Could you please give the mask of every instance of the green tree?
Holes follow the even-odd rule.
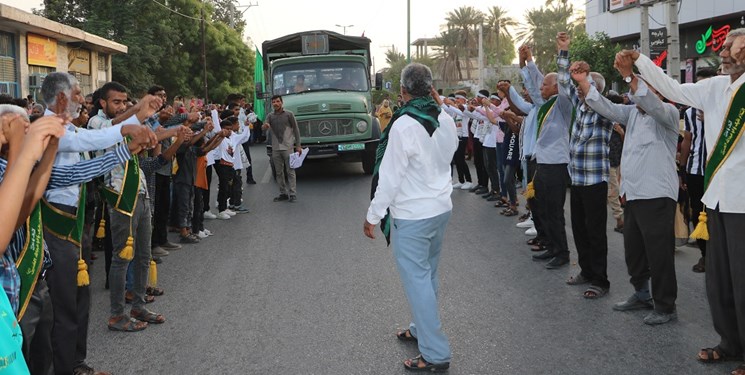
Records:
[[[521,43],[532,45],[533,55],[536,63],[542,70],[547,72],[555,70],[555,64],[556,46],[555,41],[557,32],[568,32],[572,37],[575,31],[579,32],[584,30],[583,18],[576,15],[573,6],[566,0],[548,0],[546,7],[528,10],[525,15],[525,22],[522,28],[520,28],[517,34],[517,38]]]
[[[621,48],[620,44],[613,44],[610,40],[609,36],[603,32],[598,32],[591,36],[584,32],[577,32],[571,40],[570,48],[569,49],[571,61],[586,61],[590,66],[592,71],[598,72],[603,75],[606,81],[606,88],[610,87],[611,82],[618,81],[622,78],[613,66],[616,53],[620,52]]]
[[[443,80],[445,84],[449,86],[458,81],[463,79],[462,72],[460,68],[461,64],[459,52],[459,37],[457,32],[453,30],[447,30],[442,32],[437,38],[437,42],[440,46],[436,51],[435,56],[434,73],[439,76]]]
[[[489,8],[484,29],[486,49],[486,56],[489,63],[496,63],[502,65],[510,64],[516,55],[514,42],[509,28],[517,27],[517,22],[511,17],[507,15],[507,11],[498,6],[493,6]]]
[[[449,31],[454,31],[458,36],[458,40],[459,54],[465,59],[466,79],[471,79],[470,73],[472,65],[470,59],[477,55],[478,32],[476,27],[484,22],[484,16],[482,12],[470,6],[462,6],[450,12],[446,15],[447,26]],[[459,64],[458,68],[460,71],[461,67]]]
[[[142,0],[115,2],[104,0],[45,0],[43,9],[36,13],[61,23],[67,24],[128,46],[128,53],[112,56],[113,79],[127,86],[133,95],[139,96],[155,83],[163,85],[171,96],[180,95],[203,96],[204,89],[201,44],[200,20],[202,9],[205,16],[205,37],[207,69],[207,81],[210,99],[221,102],[228,93],[239,92],[250,94],[253,90],[253,77],[254,51],[242,41],[241,30],[230,27],[230,13],[223,13],[233,5],[227,0],[217,0],[213,3],[204,3],[198,0],[169,0],[166,6],[162,1]]]

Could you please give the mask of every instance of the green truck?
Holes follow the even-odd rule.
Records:
[[[282,95],[284,108],[294,113],[298,124],[303,146],[310,149],[308,158],[339,158],[346,161],[362,162],[363,171],[367,174],[373,173],[376,150],[381,132],[379,122],[374,115],[375,107],[372,101],[370,38],[341,35],[331,31],[317,30],[292,34],[264,42],[262,48],[266,92],[260,93],[266,99],[274,95]],[[383,75],[376,75],[375,89],[380,89]],[[267,112],[272,111],[270,101],[266,100]]]

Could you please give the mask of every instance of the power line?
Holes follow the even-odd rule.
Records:
[[[186,15],[177,11],[171,9],[166,6],[166,5],[159,2],[155,0],[150,0],[153,2],[159,5],[167,10],[171,12],[179,15],[183,17],[198,21],[200,21],[203,19]]]

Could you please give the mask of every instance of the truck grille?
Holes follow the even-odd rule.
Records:
[[[309,113],[315,113],[320,111],[319,106],[318,104],[312,104],[310,105],[300,106],[296,109],[298,114]]]
[[[299,130],[301,137],[327,137],[334,136],[351,135],[355,132],[353,119],[321,119],[315,120],[298,121]]]

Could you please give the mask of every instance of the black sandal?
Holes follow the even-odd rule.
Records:
[[[431,363],[425,360],[421,354],[417,355],[419,356],[404,361],[404,365],[407,370],[412,371],[442,372],[448,370],[450,363],[448,362],[437,364]],[[420,366],[421,363],[424,366]]]
[[[412,335],[410,329],[405,329],[407,330],[400,331],[396,333],[397,338],[402,341],[418,342],[418,339]]]
[[[730,356],[725,353],[724,352],[721,347],[718,345],[712,348],[702,348],[699,353],[697,357],[698,361],[705,363],[717,363],[731,361],[737,361],[742,360],[743,356]],[[706,352],[707,358],[705,359],[701,358],[700,354],[703,352]],[[713,357],[716,353],[717,358]]]

